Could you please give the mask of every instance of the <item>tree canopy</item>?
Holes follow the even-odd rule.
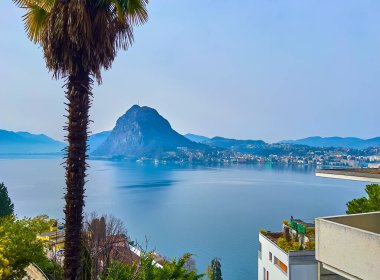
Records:
[[[157,267],[154,261],[153,254],[149,253],[143,253],[139,262],[131,265],[129,264],[123,264],[119,262],[112,262],[110,267],[108,269],[108,273],[101,278],[103,280],[163,280],[171,279],[182,280],[195,280],[202,279],[203,275],[197,273],[196,269],[190,271],[187,267],[187,263],[191,258],[191,254],[184,254],[181,258],[170,261],[164,261],[162,264],[162,268]]]
[[[8,194],[8,191],[4,183],[0,183],[0,217],[3,217],[8,215],[12,215],[14,212],[14,206]]]
[[[376,184],[371,184],[366,186],[365,190],[368,196],[369,197],[364,197],[351,200],[351,201],[347,202],[347,209],[346,213],[348,214],[363,213],[369,212],[380,211],[380,185]]]
[[[101,78],[101,68],[109,69],[116,56],[118,49],[127,49],[134,41],[133,27],[144,24],[148,19],[147,6],[148,0],[104,0],[82,1],[75,0],[67,1],[43,0],[13,0],[18,7],[26,9],[24,17],[25,30],[29,39],[43,47],[46,64],[49,70],[53,71],[56,78],[65,77],[82,70],[91,74],[100,82]]]
[[[35,225],[32,219],[17,220],[13,215],[11,215],[0,218],[0,279],[8,280],[13,279],[21,279],[25,274],[24,270],[31,262],[38,262],[46,258],[43,248],[43,243],[37,240],[37,234],[40,227]]]

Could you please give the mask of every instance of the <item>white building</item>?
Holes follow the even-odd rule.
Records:
[[[283,224],[284,232],[275,233],[269,232],[259,234],[258,270],[258,280],[318,280],[318,275],[317,262],[315,259],[315,250],[290,250],[287,252],[280,247],[276,242],[279,238],[284,238],[287,226]],[[288,227],[290,235],[297,238],[297,242],[303,240],[304,244],[309,241],[307,237],[297,234],[295,231]]]

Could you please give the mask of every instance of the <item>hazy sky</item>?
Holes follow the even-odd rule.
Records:
[[[94,87],[94,103],[91,112],[93,132],[111,129],[119,116],[135,103],[156,108],[181,133],[191,132],[208,136],[218,136],[258,139],[273,141],[317,135],[326,136],[355,136],[368,138],[380,135],[380,0],[374,0],[192,0],[151,0],[149,7],[150,20],[146,25],[135,30],[135,45],[127,52],[120,52],[111,70],[103,73],[103,85]],[[21,19],[22,11],[15,8],[11,0],[0,0],[0,129],[44,133],[59,139],[63,138],[62,126],[64,122],[64,98],[63,81],[53,81],[45,67],[42,50],[26,40]]]

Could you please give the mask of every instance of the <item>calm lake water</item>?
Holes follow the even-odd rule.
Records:
[[[90,161],[89,181],[87,185],[86,212],[94,211],[111,214],[123,220],[132,239],[144,242],[146,236],[149,240],[149,247],[168,257],[180,256],[184,252],[194,253],[199,271],[203,273],[208,262],[214,257],[221,257],[224,280],[257,279],[257,255],[258,233],[261,228],[272,230],[281,230],[281,222],[292,216],[310,221],[317,216],[344,214],[346,202],[356,197],[363,196],[365,183],[321,178],[315,177],[313,169],[302,167],[276,167],[268,165],[244,165],[224,167],[197,167],[145,164],[105,161]],[[53,217],[63,218],[64,171],[60,159],[46,158],[33,159],[0,159],[0,180],[5,182],[15,206],[15,211],[19,217],[36,215],[45,213]]]

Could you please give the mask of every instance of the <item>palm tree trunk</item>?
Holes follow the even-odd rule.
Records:
[[[67,188],[65,196],[66,204],[64,212],[65,214],[65,238],[64,269],[64,276],[66,280],[75,280],[79,278],[82,238],[81,234],[82,228],[84,200],[84,189],[86,173],[86,157],[89,116],[90,101],[91,95],[91,81],[89,77],[89,73],[84,71],[79,71],[74,75],[69,75],[66,96],[68,100],[68,122],[65,128],[68,132],[67,137],[68,144],[66,162],[66,186]]]

